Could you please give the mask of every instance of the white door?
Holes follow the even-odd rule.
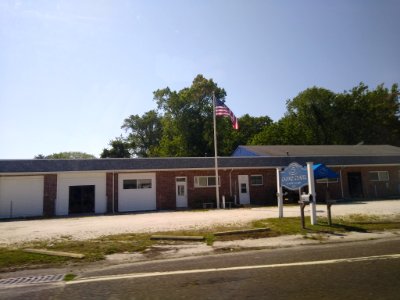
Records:
[[[248,175],[238,175],[239,194],[239,200],[240,204],[250,204],[249,184],[249,179]]]
[[[28,217],[29,216],[43,216],[43,204],[44,182],[43,176],[17,176],[15,177],[0,177],[0,218]]]
[[[185,208],[188,206],[187,199],[187,181],[186,177],[176,177],[176,207],[179,208]]]

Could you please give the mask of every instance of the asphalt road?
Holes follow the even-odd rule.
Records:
[[[103,269],[96,269],[83,271],[80,278],[67,284],[63,283],[0,289],[0,299],[164,299],[332,299],[399,299],[400,291],[400,237],[395,239],[340,244],[299,247],[287,249],[261,250],[182,259],[131,264]]]

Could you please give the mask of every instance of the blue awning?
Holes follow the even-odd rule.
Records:
[[[314,179],[334,178],[339,178],[339,176],[332,170],[327,167],[323,164],[316,164],[313,166],[314,174]]]

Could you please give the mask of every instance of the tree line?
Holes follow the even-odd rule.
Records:
[[[316,87],[308,88],[286,103],[286,112],[280,120],[274,122],[267,115],[256,117],[246,114],[238,118],[240,130],[233,130],[229,118],[217,118],[218,150],[220,156],[230,155],[239,145],[291,145],[366,144],[388,144],[400,146],[400,110],[398,85],[394,83],[390,89],[381,84],[371,91],[365,84],[361,83],[347,92],[336,93],[324,88]],[[110,141],[109,148],[105,148],[101,154],[101,158],[112,157],[190,157],[213,156],[212,95],[224,101],[227,92],[211,79],[207,79],[199,74],[193,81],[191,86],[175,92],[169,88],[159,89],[153,93],[156,108],[141,115],[131,115],[124,120],[121,127],[126,133]]]
[[[240,145],[318,145],[387,144],[400,146],[400,118],[399,89],[396,83],[389,89],[382,84],[371,90],[365,84],[361,83],[350,90],[336,93],[322,87],[310,87],[286,102],[286,111],[283,117],[275,122],[267,115],[255,117],[247,114],[239,117],[239,130],[233,129],[229,118],[217,118],[218,150],[220,156],[229,156]],[[224,102],[227,92],[211,79],[207,79],[201,75],[197,75],[190,86],[177,91],[167,88],[156,90],[153,94],[155,108],[141,115],[130,115],[123,122],[121,128],[124,133],[109,142],[109,147],[102,150],[101,158],[160,157],[197,157],[214,155],[213,138],[213,120],[212,95]],[[94,158],[94,156],[76,152],[65,152],[48,156],[39,155],[34,158]]]

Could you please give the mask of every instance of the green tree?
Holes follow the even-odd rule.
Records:
[[[245,145],[249,144],[252,139],[255,135],[259,133],[273,124],[273,122],[271,118],[267,116],[254,117],[249,115],[250,114],[245,114],[238,119],[240,126],[240,130],[236,131],[233,131],[233,138],[236,146],[241,145]]]
[[[261,131],[253,136],[249,143],[249,144],[254,145],[288,145],[290,144],[295,145],[299,145],[303,144],[304,134],[302,126],[297,122],[293,116],[285,116],[278,121],[266,127]]]
[[[83,152],[62,152],[58,153],[54,153],[50,155],[45,156],[42,154],[35,156],[35,159],[96,159],[96,157],[94,155],[85,153]]]
[[[366,85],[361,83],[350,91],[336,94],[326,89],[314,87],[302,92],[292,100],[287,100],[287,111],[284,117],[277,122],[265,128],[251,139],[251,144],[355,144],[362,142],[369,144],[385,144],[400,145],[400,110],[398,97],[399,93],[397,85],[393,85],[390,91],[381,84],[374,90],[370,91]]]
[[[152,110],[147,112],[141,116],[137,115],[132,115],[124,120],[124,122],[121,128],[128,132],[128,136],[125,140],[126,142],[132,150],[133,154],[140,157],[147,157],[155,155],[159,146],[162,135],[162,122],[161,118],[155,110]]]
[[[104,148],[100,156],[102,158],[129,158],[132,156],[130,152],[131,146],[121,137],[110,141],[109,145],[112,147],[110,149]]]
[[[193,81],[191,86],[178,91],[171,91],[168,87],[154,92],[154,97],[159,111],[162,116],[162,136],[157,153],[160,156],[186,156],[190,157],[195,156],[213,155],[213,136],[212,113],[212,98],[213,92],[218,99],[224,99],[226,95],[225,90],[217,86],[212,79],[206,79],[202,75],[198,75]],[[219,143],[224,144],[226,122],[222,118],[218,118],[217,125],[217,130],[219,133]],[[219,151],[219,155],[227,155],[226,150],[223,146]],[[230,128],[228,131],[234,129]]]
[[[385,144],[400,145],[400,108],[398,96],[399,92],[398,87],[395,83],[390,89],[384,88],[383,84],[379,85],[375,90],[370,91],[366,85],[362,83],[348,92],[345,92],[336,96],[333,109],[338,117],[336,121],[335,128],[336,137],[335,142],[339,144],[356,144],[362,142],[366,144]]]

